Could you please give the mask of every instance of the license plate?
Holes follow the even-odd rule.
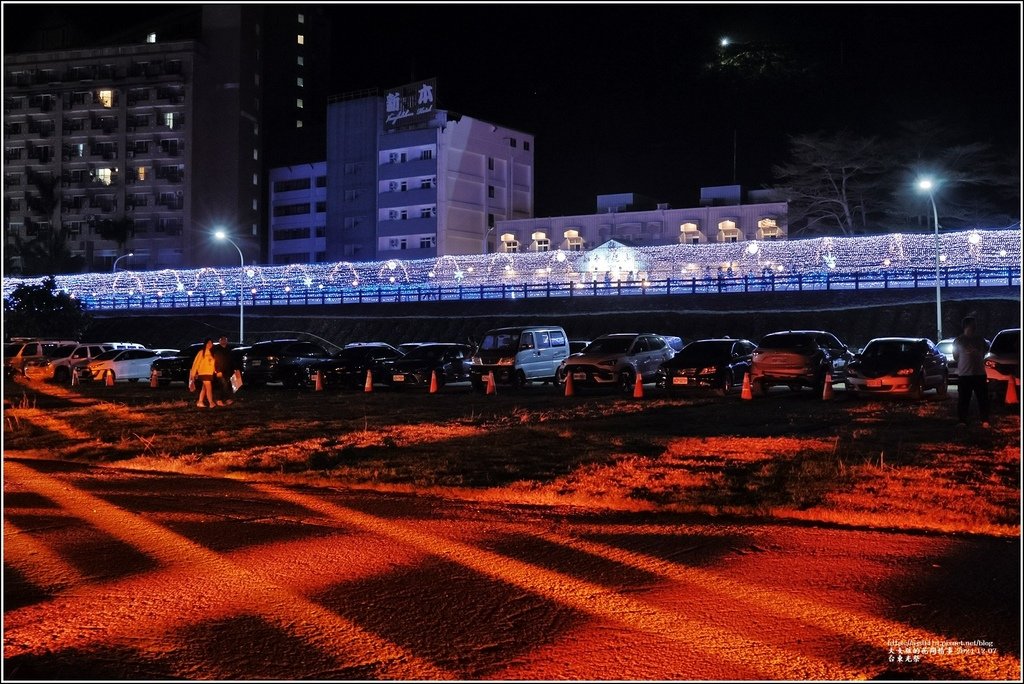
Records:
[[[260,366],[262,362],[261,361],[261,360],[256,359],[251,362],[251,364],[253,367]]]
[[[680,385],[688,385],[688,378],[684,377],[673,377],[673,384]]]
[[[866,383],[868,387],[880,387],[883,385],[883,381],[880,379],[869,379]]]
[[[402,374],[394,374],[391,379],[395,382],[404,382],[406,377]]]
[[[585,372],[575,372],[572,376],[574,380],[586,380],[587,376]]]

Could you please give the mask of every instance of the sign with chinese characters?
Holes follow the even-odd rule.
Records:
[[[436,79],[430,79],[393,88],[387,90],[385,97],[385,109],[384,130],[389,131],[405,125],[417,123],[427,119],[432,114],[436,107]]]

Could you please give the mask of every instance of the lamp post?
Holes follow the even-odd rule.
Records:
[[[929,178],[923,178],[918,181],[918,188],[923,191],[927,192],[933,211],[933,221],[935,240],[935,276],[936,298],[936,318],[937,332],[936,343],[942,339],[941,287],[940,260],[939,224],[937,210],[934,198],[935,183]]]
[[[126,254],[116,258],[113,263],[112,268],[112,273],[116,273],[117,264],[120,260],[134,256],[133,251]]]
[[[241,250],[233,240],[229,238],[224,230],[218,229],[214,234],[215,238],[220,241],[226,241],[236,248],[240,259],[240,270],[239,277],[240,281],[239,292],[239,345],[244,344],[244,282],[242,279],[244,268],[244,257]]]

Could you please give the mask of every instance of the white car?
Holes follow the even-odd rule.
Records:
[[[44,377],[51,379],[56,382],[66,383],[71,381],[73,369],[77,366],[80,370],[92,360],[112,348],[104,344],[85,344],[65,345],[57,349],[53,356],[49,358],[44,368]]]
[[[108,373],[112,373],[114,381],[128,381],[133,382],[150,377],[151,367],[153,360],[161,355],[158,351],[149,349],[114,349],[101,354],[88,363],[82,374],[83,379],[88,380],[105,381]]]

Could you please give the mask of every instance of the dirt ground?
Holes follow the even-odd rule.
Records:
[[[654,385],[645,385],[643,398],[583,390],[568,398],[552,385],[535,385],[519,390],[499,387],[496,396],[473,393],[468,386],[446,386],[436,394],[375,388],[373,392],[303,392],[274,387],[242,390],[232,406],[202,411],[181,384],[151,389],[146,382],[66,387],[21,378],[5,384],[4,452],[44,452],[57,458],[125,467],[402,492],[424,492],[458,499],[531,504],[555,504],[624,511],[657,511],[758,519],[805,520],[870,528],[968,533],[1015,537],[1020,533],[1020,405],[1005,406],[997,396],[992,428],[955,426],[955,392],[917,402],[898,398],[856,399],[836,385],[831,399],[777,387],[766,398],[670,397]]]

